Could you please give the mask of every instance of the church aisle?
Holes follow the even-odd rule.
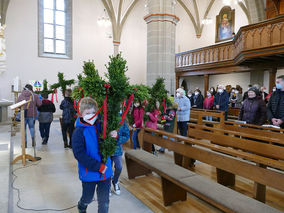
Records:
[[[64,209],[76,205],[81,195],[81,183],[78,178],[77,167],[77,163],[74,158],[72,151],[69,149],[64,149],[59,121],[57,120],[52,123],[49,142],[45,146],[41,144],[41,140],[38,129],[38,125],[36,125],[37,156],[42,157],[42,161],[34,163],[35,165],[29,166],[33,163],[28,162],[26,168],[17,170],[14,172],[18,177],[15,182],[14,186],[20,189],[21,200],[20,205],[25,208],[40,209],[50,208],[55,209]],[[110,198],[110,213],[129,212],[145,213],[152,212],[141,202],[137,199],[122,186],[121,187],[121,195],[117,196],[113,194]],[[13,190],[13,196],[14,198],[12,206],[10,206],[11,212],[15,213],[32,212],[31,210],[27,211],[21,210],[16,206],[18,199],[17,191]],[[14,156],[20,154],[20,135],[18,132],[15,137],[11,137],[14,142]],[[97,203],[94,202],[88,206],[88,212],[97,212]],[[30,137],[28,133],[28,146],[27,153],[34,155],[31,146]],[[13,169],[22,168],[20,161],[13,166]],[[63,211],[70,213],[76,213],[78,208],[72,208],[74,209]],[[54,212],[52,211],[43,211],[46,212]]]

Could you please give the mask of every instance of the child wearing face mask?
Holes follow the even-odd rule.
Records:
[[[234,88],[232,88],[229,100],[231,108],[232,107],[240,108],[242,106],[241,102],[242,104],[242,95],[240,94],[238,89]]]
[[[203,106],[203,108],[208,110],[212,110],[213,108],[214,97],[211,91],[207,91],[207,96],[204,101]],[[206,116],[206,120],[211,121],[212,121],[212,116]]]
[[[144,121],[143,120],[144,113],[144,109],[139,102],[135,102],[137,103],[134,103],[134,107],[132,113],[133,118],[134,122],[133,127],[133,133],[132,137],[133,145],[133,149],[140,148],[140,145],[138,139],[138,134],[143,126]]]
[[[108,157],[106,164],[102,164],[101,156],[99,148],[100,132],[100,123],[97,116],[95,115],[98,108],[95,99],[89,98],[83,98],[80,103],[79,110],[82,116],[78,117],[76,121],[76,128],[74,132],[72,137],[73,147],[73,152],[75,157],[78,162],[78,166],[79,178],[82,182],[82,195],[80,200],[78,203],[78,207],[79,213],[85,213],[88,205],[92,202],[94,195],[95,189],[97,190],[98,212],[108,212],[109,206],[109,197],[111,182],[112,170],[111,161]],[[111,137],[117,138],[117,131],[111,131]]]

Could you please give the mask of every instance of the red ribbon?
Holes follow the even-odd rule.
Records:
[[[128,100],[126,108],[122,115],[121,122],[120,120],[120,125],[122,125],[124,120],[125,120],[127,114],[129,110],[134,98],[134,94],[131,94]]]
[[[103,139],[107,138],[106,137],[107,123],[107,101],[108,91],[110,87],[110,86],[109,84],[105,84],[104,86],[106,89],[106,94],[103,107],[104,109],[104,117],[103,132]]]
[[[123,112],[126,104],[126,99],[124,99],[123,102],[122,110]]]
[[[147,105],[147,100],[145,98],[144,102],[145,108]]]
[[[84,99],[84,91],[81,87],[79,90],[82,94],[81,93],[81,97],[78,102],[77,104],[75,100],[74,101],[74,108],[77,112],[79,115],[80,117],[81,115],[79,111],[79,105],[82,99],[83,97]]]
[[[166,101],[164,97],[163,101],[164,113],[166,113]]]
[[[58,89],[54,89],[52,95],[51,101],[54,103],[54,94],[56,98],[56,100],[57,104],[58,103],[57,90]]]

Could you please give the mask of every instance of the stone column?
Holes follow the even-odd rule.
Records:
[[[147,24],[147,85],[152,86],[155,82],[158,77],[163,77],[165,80],[166,89],[171,93],[169,94],[174,94],[176,86],[175,71],[175,49],[176,29],[176,25],[179,19],[175,14],[175,10],[176,0],[149,0],[148,3],[149,14],[144,18]]]
[[[276,78],[277,68],[271,68],[273,69],[269,70],[269,90],[268,90],[270,93],[275,85],[275,82]]]
[[[115,56],[119,54],[119,48],[120,42],[118,41],[113,41],[114,49],[114,54]]]
[[[255,84],[259,84],[257,85],[263,86],[264,78],[264,70],[254,70],[250,72],[250,84],[254,85]]]

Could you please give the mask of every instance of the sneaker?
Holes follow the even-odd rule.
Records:
[[[114,192],[116,195],[120,195],[120,188],[118,183],[116,184],[114,184]]]

